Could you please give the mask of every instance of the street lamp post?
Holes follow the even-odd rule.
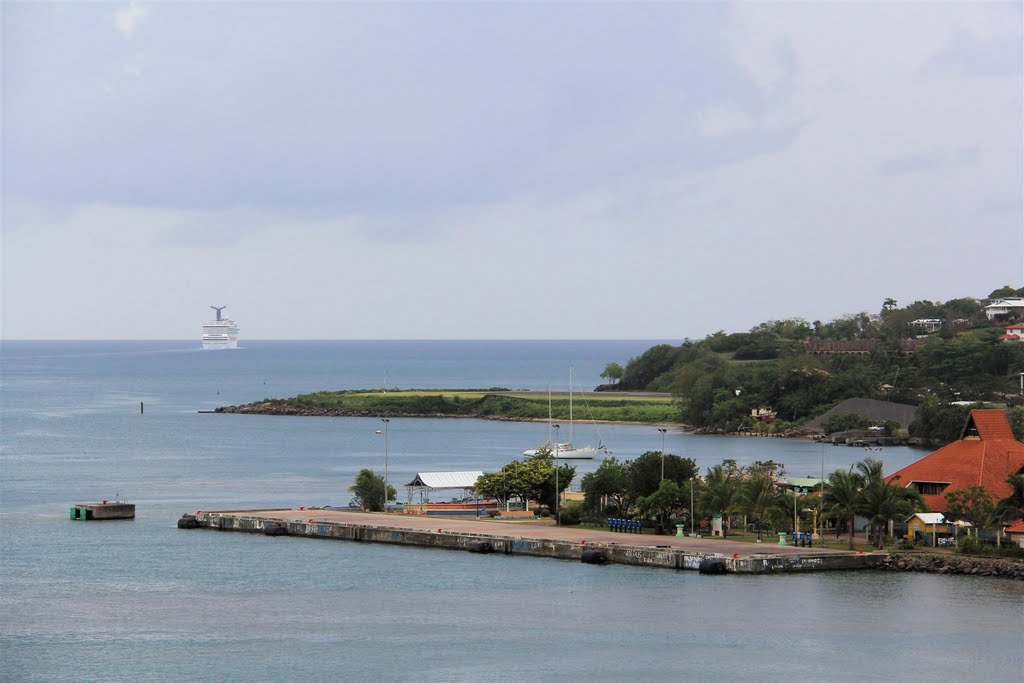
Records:
[[[819,543],[821,547],[825,547],[824,536],[824,463],[824,455],[825,453],[824,442],[821,442],[821,478],[819,484],[819,504],[820,512],[818,516],[820,520],[819,537]]]
[[[389,446],[388,441],[388,430],[390,419],[388,418],[381,418],[384,425],[385,444],[384,471],[384,512],[388,511],[389,486],[388,479],[388,450]]]
[[[661,480],[664,481],[664,474],[665,452],[665,440],[667,429],[663,428],[658,428],[658,430],[661,434],[662,438],[661,459]]]
[[[556,513],[556,525],[560,526],[560,507],[559,500],[560,496],[559,485],[558,439],[560,425],[556,424],[551,425],[555,430],[555,445],[554,452],[556,483],[555,499]]]
[[[694,479],[692,476],[690,480],[691,497],[690,506],[691,528],[691,537],[695,535],[694,532],[695,517],[694,502]]]

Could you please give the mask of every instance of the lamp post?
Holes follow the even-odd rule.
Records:
[[[694,504],[694,484],[695,480],[692,476],[690,480],[691,498],[690,512],[691,520],[691,537],[694,536],[695,513]]]
[[[388,430],[390,419],[388,418],[381,418],[384,425],[385,446],[384,463],[384,512],[388,512],[389,483],[388,485],[388,450],[389,446],[388,441]]]
[[[821,520],[820,525],[822,526],[819,530],[819,543],[821,547],[825,547],[824,538],[824,489],[824,455],[825,453],[824,442],[821,442],[821,477],[819,485],[819,503],[820,513],[817,518]]]
[[[665,428],[658,428],[658,430],[661,434],[662,438],[661,459],[661,481],[665,480],[664,479],[664,474],[665,452],[665,440],[667,429]]]
[[[558,437],[560,426],[559,424],[553,424],[552,426],[555,430],[555,446],[554,451],[556,488],[555,495],[556,519],[556,525],[560,526],[560,507],[559,500],[560,496],[559,487],[559,473],[558,450]]]

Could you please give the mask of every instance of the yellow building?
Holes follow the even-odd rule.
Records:
[[[939,539],[953,536],[950,524],[946,522],[943,513],[930,513],[918,512],[907,520],[907,530],[906,539],[915,542],[926,542],[933,546],[939,545]]]

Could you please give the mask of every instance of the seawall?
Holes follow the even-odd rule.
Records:
[[[580,561],[585,551],[599,550],[608,563],[682,570],[698,570],[702,560],[715,557],[725,573],[760,574],[875,568],[885,559],[884,553],[867,554],[733,542],[725,540],[625,534],[521,522],[507,523],[479,520],[397,517],[389,515],[325,509],[301,510],[200,511],[195,516],[197,527],[225,531],[405,545],[479,552],[482,543],[495,553]]]

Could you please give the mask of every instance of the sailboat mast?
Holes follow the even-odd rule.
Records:
[[[569,443],[574,444],[573,425],[573,369],[571,364],[569,367]]]
[[[548,425],[548,437],[547,442],[549,447],[553,445],[552,436],[552,426],[553,422],[552,411],[552,405],[551,388],[549,383],[548,386],[548,409],[549,414]]]

